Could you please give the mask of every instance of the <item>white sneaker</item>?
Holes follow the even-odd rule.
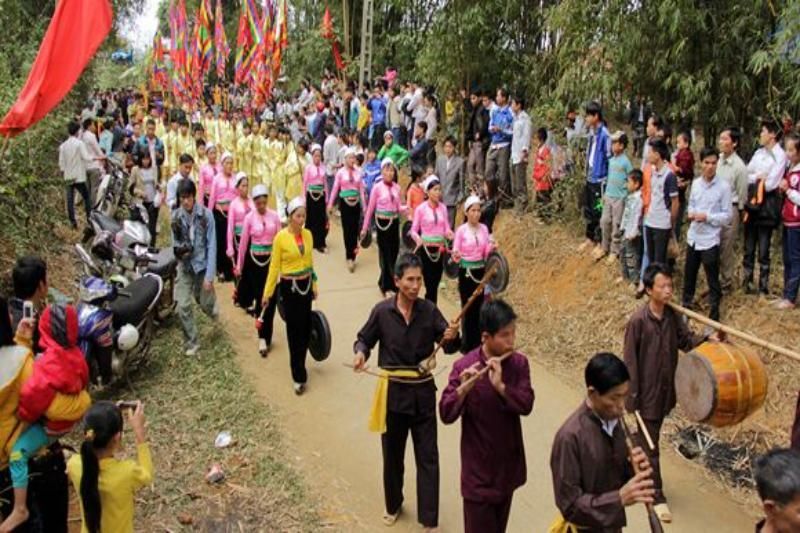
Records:
[[[185,352],[185,355],[190,357],[194,357],[198,355],[199,351],[199,344],[195,344],[188,347]]]
[[[305,384],[303,383],[294,383],[293,387],[296,395],[302,395],[305,391]]]

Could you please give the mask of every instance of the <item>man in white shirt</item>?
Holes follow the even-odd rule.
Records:
[[[778,189],[781,180],[785,173],[787,162],[785,153],[778,142],[783,131],[777,121],[763,121],[759,140],[761,147],[755,153],[748,164],[747,169],[749,187],[747,212],[745,216],[745,251],[743,263],[744,271],[744,291],[749,294],[754,294],[754,273],[756,249],[758,248],[759,277],[758,292],[763,295],[769,295],[770,251],[772,231],[780,224],[781,198]],[[761,199],[760,205],[756,205],[752,198]]]
[[[326,123],[325,128],[326,137],[323,146],[323,160],[326,170],[326,179],[329,192],[332,190],[335,175],[340,165],[340,143],[334,132],[334,126]]]
[[[89,118],[83,121],[83,133],[81,139],[85,145],[91,160],[86,167],[89,190],[90,201],[92,206],[96,204],[96,193],[102,173],[105,155],[100,147],[96,134],[97,128],[94,119]]]
[[[73,229],[77,229],[77,222],[75,217],[74,200],[74,194],[77,189],[82,198],[87,219],[87,223],[91,211],[89,193],[86,182],[87,178],[86,167],[92,160],[85,145],[78,137],[80,126],[77,122],[69,122],[68,127],[69,138],[59,146],[59,167],[63,173],[66,186],[67,212],[70,223]]]
[[[183,180],[192,180],[192,171],[194,164],[194,160],[192,156],[184,153],[180,155],[178,170],[167,182],[167,187],[166,200],[168,208],[171,212],[178,207],[178,199],[177,192],[179,183]]]
[[[531,120],[525,109],[526,104],[523,97],[516,95],[511,98],[511,109],[513,116],[513,130],[511,150],[511,168],[512,172],[511,189],[517,211],[521,213],[526,209],[528,204],[527,182],[528,155],[531,142],[531,133],[532,129]]]
[[[709,317],[713,320],[719,320],[722,291],[719,278],[720,268],[720,253],[721,231],[731,218],[731,189],[727,181],[717,175],[719,155],[714,147],[704,147],[700,154],[702,172],[701,177],[693,181],[688,206],[688,218],[690,224],[687,236],[687,242],[684,283],[682,301],[685,307],[692,307],[699,269],[702,263],[709,288],[710,310]]]

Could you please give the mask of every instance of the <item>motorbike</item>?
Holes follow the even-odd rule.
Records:
[[[126,189],[129,183],[129,177],[124,168],[123,161],[119,156],[112,156],[107,159],[107,169],[100,181],[95,196],[95,203],[92,209],[112,218],[124,202]]]
[[[90,248],[91,253],[101,268],[92,272],[85,260],[81,263],[85,274],[111,278],[113,275],[116,281],[124,284],[126,280],[136,280],[147,274],[154,274],[160,276],[165,284],[158,307],[157,320],[162,322],[171,316],[177,306],[174,297],[174,286],[177,273],[177,261],[171,248],[154,248],[149,246],[151,236],[147,225],[148,219],[147,211],[140,202],[131,206],[129,218],[120,223],[114,218],[99,211],[94,211],[90,214],[91,232],[94,236]]]
[[[146,274],[140,278],[129,282],[125,288],[119,287],[116,283],[98,276],[81,276],[78,309],[79,331],[79,342],[89,365],[93,384],[105,387],[122,378],[135,369],[147,358],[154,333],[154,320],[155,310],[163,289],[163,282],[158,275]],[[76,251],[82,261],[90,263],[89,269],[98,273],[100,269],[81,245],[77,243]]]

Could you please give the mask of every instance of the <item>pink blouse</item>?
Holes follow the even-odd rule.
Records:
[[[236,267],[239,272],[243,270],[245,256],[250,246],[271,246],[276,233],[281,230],[281,223],[278,213],[272,210],[268,209],[264,215],[259,214],[254,208],[246,215],[244,219]]]
[[[430,201],[426,201],[418,206],[414,212],[412,227],[409,234],[417,244],[421,244],[425,241],[437,243],[443,241],[451,230],[449,223],[447,208],[443,203],[439,202],[436,208],[432,207]]]
[[[218,203],[223,211],[227,211],[229,204],[240,195],[234,185],[234,176],[226,177],[224,173],[220,173],[215,176],[209,200],[209,209],[213,210]]]
[[[325,193],[325,198],[327,202],[328,196],[326,173],[325,167],[322,163],[316,167],[313,163],[306,166],[303,175],[303,197],[306,197],[307,189],[311,186],[322,186]]]
[[[405,206],[402,206],[400,202],[400,186],[393,182],[387,185],[382,179],[374,185],[370,195],[369,201],[362,228],[362,232],[367,231],[372,217],[376,210],[381,214],[387,214],[392,213],[399,215],[406,210]]]
[[[341,193],[342,197],[352,195],[354,190],[360,197],[362,206],[366,206],[366,202],[365,189],[362,177],[363,175],[359,169],[354,168],[350,169],[343,167],[336,173],[333,188],[330,195],[328,203],[328,208],[333,207],[337,197],[337,193]]]
[[[218,163],[214,165],[207,163],[200,168],[199,175],[199,184],[198,182],[199,195],[201,203],[205,201],[204,197],[207,193],[209,195],[211,194],[215,176],[218,174],[222,173],[222,166]]]
[[[492,250],[494,246],[490,239],[487,226],[483,224],[478,225],[477,231],[473,231],[473,229],[468,223],[464,223],[456,230],[452,250],[460,254],[462,260],[471,262],[484,261]]]
[[[238,195],[231,203],[228,212],[227,237],[227,256],[233,258],[235,253],[234,247],[235,235],[241,235],[245,218],[248,213],[256,208],[252,199],[243,199]]]

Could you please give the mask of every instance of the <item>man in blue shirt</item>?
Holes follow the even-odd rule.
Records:
[[[368,102],[368,107],[371,113],[371,121],[369,131],[370,146],[377,150],[379,149],[383,141],[383,134],[386,128],[385,124],[386,120],[387,110],[386,101],[383,95],[381,86],[376,84],[374,90],[373,95]]]
[[[506,88],[498,88],[496,95],[495,104],[490,110],[489,133],[491,137],[491,143],[488,151],[485,180],[496,180],[501,194],[500,207],[508,208],[513,206],[510,183],[510,167],[509,167],[514,117],[509,105],[509,94]]]
[[[716,175],[719,154],[714,147],[705,147],[701,152],[702,177],[693,181],[688,206],[688,218],[690,225],[687,236],[687,244],[683,294],[682,301],[684,306],[692,308],[698,273],[701,263],[704,268],[709,289],[710,309],[709,318],[719,321],[722,292],[719,276],[720,272],[720,241],[722,227],[729,223],[731,217],[732,193],[728,182]]]
[[[218,312],[213,284],[216,273],[216,245],[215,222],[211,211],[196,201],[197,190],[192,180],[181,180],[177,187],[179,205],[172,213],[172,238],[175,255],[179,262],[175,291],[178,313],[187,347],[185,352],[187,356],[197,356],[199,349],[198,332],[193,313],[192,300],[196,301],[204,313],[211,318],[216,318]]]
[[[584,187],[583,204],[584,217],[586,221],[585,241],[579,247],[579,251],[583,251],[600,243],[601,239],[601,229],[600,222],[602,211],[602,203],[603,191],[608,173],[608,161],[611,155],[609,134],[603,120],[602,109],[599,103],[592,101],[587,104],[585,110],[585,123],[589,130],[589,140],[587,148],[586,182]]]

